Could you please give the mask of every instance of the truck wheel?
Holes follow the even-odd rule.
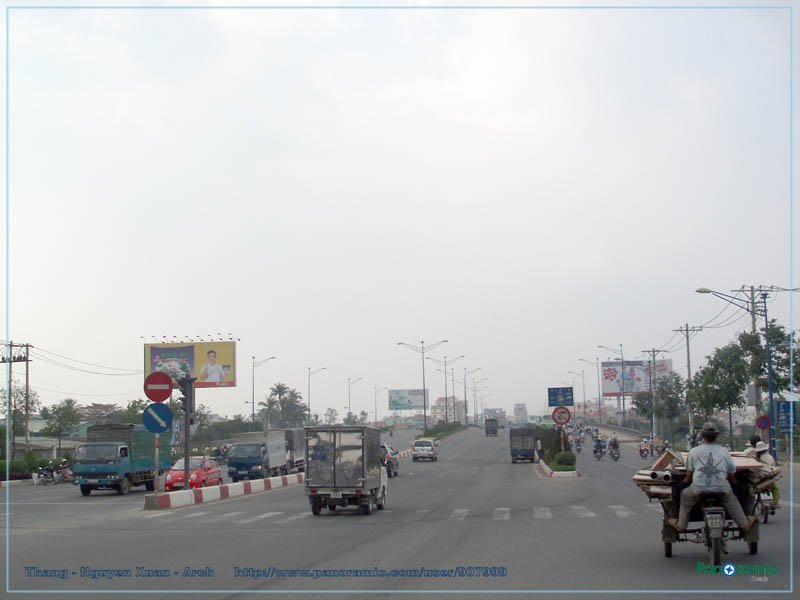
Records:
[[[664,553],[665,557],[669,558],[672,557],[672,543],[668,542],[664,542]]]
[[[320,515],[321,513],[321,503],[315,498],[310,498],[310,502],[312,514],[316,516]]]
[[[373,495],[371,491],[368,498],[368,502],[367,504],[363,504],[361,505],[362,513],[365,515],[370,515],[372,511]]]
[[[379,500],[376,504],[376,506],[378,510],[382,510],[385,508],[386,502],[386,489],[384,488],[383,487],[382,494]]]
[[[238,478],[234,477],[233,476],[232,481],[233,483],[237,483],[239,480]]]
[[[117,486],[117,491],[119,495],[126,495],[130,492],[131,485],[130,481],[128,477],[124,477]]]
[[[155,484],[154,480],[149,480],[145,482],[145,487],[146,491],[151,492],[153,492],[155,488]]]
[[[92,489],[90,486],[86,485],[82,485],[80,486],[81,494],[84,496],[89,496],[91,493]]]

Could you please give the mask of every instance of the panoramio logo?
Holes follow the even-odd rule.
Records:
[[[778,566],[767,562],[756,565],[735,565],[732,563],[727,563],[723,565],[708,565],[701,562],[696,562],[696,575],[723,575],[729,577],[736,575],[761,576],[770,575],[777,575],[779,571]]]

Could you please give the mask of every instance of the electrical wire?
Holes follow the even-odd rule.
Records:
[[[36,346],[36,351],[42,352],[56,356],[70,361],[91,366],[107,369],[128,372],[141,372],[141,369],[127,369],[112,367],[107,366],[83,361],[58,354],[54,352],[46,350],[40,347]]]
[[[46,363],[61,367],[70,370],[83,373],[115,377],[118,376],[143,376],[143,371],[128,373],[105,373],[84,369],[58,362],[43,356],[34,354],[38,359]]]
[[[46,388],[39,386],[31,386],[32,389],[45,391],[55,393],[63,394],[67,396],[82,396],[99,397],[122,396],[134,396],[141,393],[140,391],[136,391],[128,393],[98,394],[81,393],[71,392],[67,392],[59,390],[55,390]]]

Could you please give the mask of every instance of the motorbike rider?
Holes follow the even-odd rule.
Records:
[[[602,441],[600,437],[595,438],[595,442],[593,450],[593,454],[602,454],[604,450],[604,446]]]
[[[610,451],[619,451],[619,443],[618,438],[617,438],[615,433],[612,433],[612,435],[608,443],[608,447]]]
[[[670,448],[669,440],[664,440],[662,451],[666,451],[671,449]]]
[[[691,511],[700,499],[700,494],[707,492],[718,492],[723,494],[721,502],[729,516],[740,528],[743,532],[747,532],[757,520],[754,516],[746,516],[730,485],[735,482],[736,467],[727,449],[715,443],[720,431],[714,423],[706,421],[701,430],[702,443],[689,451],[686,463],[686,476],[684,480],[685,489],[681,493],[679,515],[678,519],[670,518],[666,521],[679,532],[685,531],[688,524]],[[698,476],[694,477],[696,471]]]
[[[642,438],[639,448],[640,452],[640,454],[648,453],[649,455],[649,443],[647,439],[648,438]]]
[[[769,447],[764,441],[758,441],[755,446],[755,458],[760,462],[766,465],[774,467],[778,465],[775,460],[768,451]],[[770,508],[777,508],[780,500],[780,493],[777,483],[773,483],[769,488],[772,496],[772,500]]]

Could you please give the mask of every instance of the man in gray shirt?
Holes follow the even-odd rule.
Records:
[[[685,531],[688,524],[690,512],[699,500],[701,494],[705,492],[715,492],[722,493],[722,503],[731,519],[744,531],[748,531],[756,521],[755,517],[747,517],[731,488],[731,483],[735,483],[734,477],[736,470],[734,462],[726,449],[716,444],[719,431],[714,423],[708,422],[703,425],[701,433],[702,443],[690,450],[687,460],[686,487],[681,493],[679,519],[668,519],[668,523],[679,531]]]

